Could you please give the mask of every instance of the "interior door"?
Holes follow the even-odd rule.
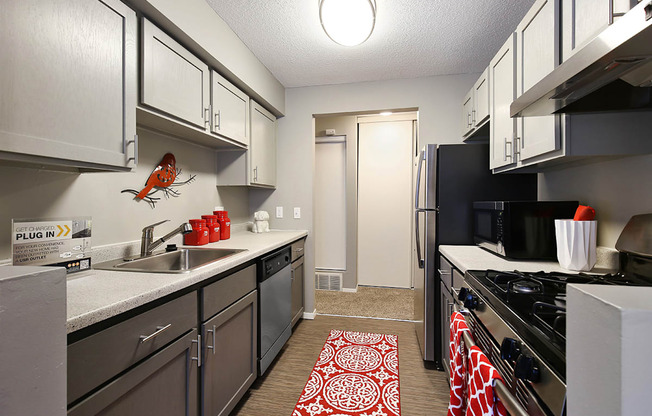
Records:
[[[359,124],[358,195],[358,283],[362,285],[409,288],[411,284],[412,194],[412,153],[413,121],[389,121],[387,122],[365,122]]]

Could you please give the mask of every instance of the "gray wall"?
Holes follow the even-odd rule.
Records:
[[[139,165],[133,173],[93,173],[75,174],[0,165],[0,174],[3,178],[3,187],[0,198],[0,259],[11,258],[10,248],[11,218],[30,218],[84,216],[93,216],[92,246],[97,246],[139,240],[143,226],[165,219],[170,219],[171,223],[159,227],[157,234],[168,231],[184,221],[211,212],[216,205],[224,205],[233,223],[249,221],[247,190],[241,189],[216,189],[215,151],[139,129]],[[143,201],[136,203],[131,195],[119,193],[122,189],[130,188],[140,190],[152,170],[167,151],[175,155],[178,167],[182,169],[181,179],[186,180],[189,174],[196,174],[196,180],[192,183],[178,188],[182,195],[177,198],[163,199],[153,209]],[[176,237],[173,242],[180,243],[182,237]]]
[[[271,218],[270,227],[282,229],[305,229],[309,231],[306,247],[305,265],[307,279],[305,297],[307,313],[314,311],[314,244],[312,237],[314,154],[315,121],[313,116],[322,114],[355,113],[373,110],[383,110],[415,108],[419,110],[420,126],[419,144],[432,143],[455,143],[461,140],[460,104],[463,97],[477,78],[477,74],[432,77],[407,80],[398,80],[286,89],[286,116],[278,121],[277,189],[274,193],[250,192],[250,211],[261,209],[274,212],[274,206],[284,206],[286,213],[294,207],[302,207],[302,218],[296,221],[290,214],[281,219]]]
[[[652,155],[643,155],[572,167],[565,168],[539,174],[539,199],[544,200],[578,199],[582,205],[591,205],[596,211],[596,218],[598,222],[598,245],[613,248],[621,231],[631,216],[644,213],[652,213]]]
[[[346,269],[343,275],[343,288],[350,289],[355,289],[357,285],[357,175],[357,116],[345,116],[315,117],[315,136],[325,136],[325,129],[335,129],[337,135],[346,135],[346,243],[347,247],[346,260]]]

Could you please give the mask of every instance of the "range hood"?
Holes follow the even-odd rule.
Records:
[[[510,116],[541,116],[556,113],[568,113],[625,110],[652,108],[652,0],[644,0],[627,13],[513,102],[510,107]]]

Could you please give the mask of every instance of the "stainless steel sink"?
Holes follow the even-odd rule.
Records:
[[[159,273],[185,273],[199,268],[203,266],[217,262],[237,253],[244,251],[244,249],[224,249],[182,248],[175,251],[151,255],[147,257],[137,258],[132,260],[126,259],[121,259],[102,263],[92,266],[96,269],[119,271]]]

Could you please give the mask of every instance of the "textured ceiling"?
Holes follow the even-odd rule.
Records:
[[[392,79],[413,78],[438,75],[482,72],[535,0],[376,0],[377,12],[375,29],[368,41],[356,47],[345,47],[332,42],[323,31],[319,22],[318,9],[319,0],[206,0],[248,47],[285,87],[294,87]]]

